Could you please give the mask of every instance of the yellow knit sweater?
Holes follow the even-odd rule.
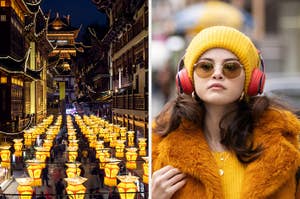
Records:
[[[224,191],[225,199],[241,199],[241,193],[244,176],[245,166],[241,163],[238,160],[236,156],[232,153],[228,151],[224,151],[226,152],[213,152],[213,155],[217,163],[219,170],[218,172],[221,177],[221,181],[223,190]]]

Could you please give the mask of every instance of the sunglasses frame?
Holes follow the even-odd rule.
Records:
[[[238,61],[227,61],[222,64],[222,73],[225,77],[229,79],[233,79],[239,76],[240,76],[242,69],[244,69],[244,66]],[[207,78],[212,76],[215,70],[215,65],[213,62],[204,60],[202,61],[198,61],[198,62],[194,64],[194,70],[199,77],[203,78]],[[229,63],[235,63],[239,65],[240,70],[238,74],[236,75],[231,76],[227,74],[232,72],[230,71],[224,71],[224,65]],[[204,75],[199,75],[199,73],[196,68],[201,68],[199,64],[204,63],[202,62],[212,64],[213,68],[211,70],[206,72],[208,74]],[[203,71],[205,72],[204,69]],[[233,72],[232,73],[233,75]]]

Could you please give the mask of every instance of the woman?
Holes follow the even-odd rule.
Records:
[[[233,28],[221,26],[215,26],[203,30],[195,36],[187,48],[184,59],[184,68],[177,74],[177,82],[181,92],[175,100],[168,103],[155,120],[153,125],[152,146],[152,166],[153,170],[152,183],[152,199],[182,198],[229,199],[247,199],[270,198],[275,199],[290,198],[296,198],[296,173],[300,163],[300,157],[297,137],[300,130],[300,123],[296,116],[265,96],[255,96],[263,92],[264,74],[260,69],[262,61],[256,48],[249,38],[242,33]]]

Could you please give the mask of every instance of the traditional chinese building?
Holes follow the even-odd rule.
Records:
[[[53,51],[49,54],[48,77],[49,78],[48,85],[50,91],[47,96],[49,100],[48,105],[50,109],[53,108],[59,111],[58,106],[68,106],[76,99],[74,91],[75,77],[72,71],[72,64],[73,66],[72,58],[76,56],[76,51],[82,51],[80,44],[76,43],[75,39],[77,38],[80,28],[71,27],[70,16],[64,16],[62,17],[57,13],[55,17],[50,20],[48,26],[48,31],[47,35],[49,40],[54,47]],[[66,101],[62,104],[60,104],[61,100]]]
[[[119,124],[137,132],[137,136],[143,136],[147,137],[148,131],[148,0],[118,0],[114,1],[110,0],[93,0],[99,10],[106,13],[109,18],[109,23],[110,27],[108,32],[101,41],[103,47],[108,49],[108,60],[110,71],[111,83],[110,89],[113,95],[112,108],[112,119],[115,124]]]
[[[1,31],[0,44],[0,98],[0,130],[7,132],[15,132],[20,131],[30,124],[38,122],[44,118],[46,114],[46,86],[45,88],[46,76],[47,54],[53,49],[46,36],[47,20],[39,6],[40,2],[36,2],[32,0],[0,0],[0,27]]]

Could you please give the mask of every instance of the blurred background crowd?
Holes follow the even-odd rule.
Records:
[[[177,66],[189,42],[195,34],[204,28],[215,25],[224,25],[236,28],[243,32],[250,37],[261,52],[266,66],[265,70],[267,77],[265,88],[266,95],[279,97],[285,100],[295,108],[300,108],[300,0],[230,0],[223,1],[209,0],[152,0],[152,40],[151,47],[152,83],[152,116],[156,116],[167,101],[175,97],[176,92],[175,77],[178,70]]]

